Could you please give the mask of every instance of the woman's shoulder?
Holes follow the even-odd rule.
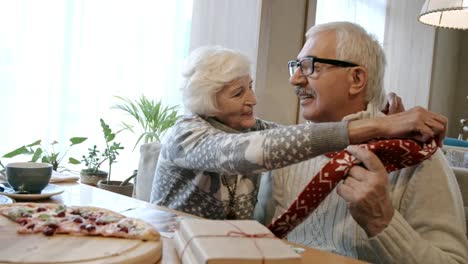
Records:
[[[257,131],[269,129],[280,127],[282,126],[274,122],[264,120],[259,118],[255,118],[256,121],[254,127],[250,130],[255,131]]]
[[[194,128],[200,128],[205,126],[209,126],[209,124],[205,119],[198,115],[184,115],[176,122],[172,128],[173,129],[178,129],[183,128],[187,129]]]
[[[195,135],[203,134],[207,133],[212,129],[213,129],[211,125],[205,120],[201,117],[197,115],[185,115],[178,120],[167,132],[164,136],[163,142],[167,144],[175,140],[179,142],[181,137],[185,138],[189,136],[193,137]]]

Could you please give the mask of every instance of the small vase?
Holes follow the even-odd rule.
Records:
[[[125,185],[121,186],[119,185],[123,182],[121,181],[112,181],[102,180],[97,183],[98,187],[102,189],[110,191],[124,195],[131,197],[132,197],[134,186],[132,183],[128,183]]]
[[[97,183],[102,180],[106,180],[107,178],[108,173],[104,171],[99,170],[95,172],[94,172],[87,170],[81,170],[80,175],[80,181],[81,183],[93,186],[97,186]]]

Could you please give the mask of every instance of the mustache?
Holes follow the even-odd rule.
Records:
[[[307,95],[314,95],[311,93],[306,91],[306,89],[302,87],[296,86],[294,91],[296,95],[296,96]]]

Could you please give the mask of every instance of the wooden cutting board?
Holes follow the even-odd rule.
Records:
[[[49,237],[42,234],[33,234],[23,235],[16,233],[18,225],[4,217],[0,217],[0,263],[25,263],[29,264],[36,263],[82,263],[86,264],[109,263],[129,264],[138,263],[156,263],[161,259],[162,251],[162,241],[146,241],[114,238],[83,236],[57,235]]]

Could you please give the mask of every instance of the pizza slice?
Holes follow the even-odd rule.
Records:
[[[126,217],[122,215],[106,209],[94,207],[74,206],[67,206],[58,204],[46,203],[16,203],[14,204],[4,205],[0,206],[0,214],[19,224],[17,232],[22,234],[41,233],[48,236],[56,234],[63,234],[114,237],[121,238],[147,240],[158,241],[160,236],[158,232],[149,224],[139,219]]]

